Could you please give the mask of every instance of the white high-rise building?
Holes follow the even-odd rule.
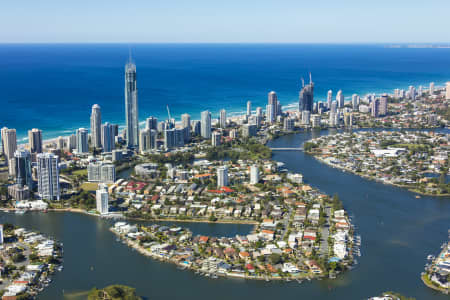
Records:
[[[429,86],[429,94],[432,95],[434,94],[435,86],[434,82],[431,82]]]
[[[447,82],[446,85],[446,91],[445,96],[446,100],[450,100],[450,82]]]
[[[59,150],[63,150],[65,145],[65,139],[61,136],[60,135],[57,139],[56,144],[56,148]]]
[[[263,111],[261,107],[257,107],[256,110],[256,116],[259,116],[261,119],[263,115]]]
[[[250,184],[254,184],[253,185],[258,183],[260,179],[259,178],[259,169],[257,165],[252,165],[250,168]]]
[[[252,104],[251,101],[247,101],[247,116],[251,116],[252,112],[251,114],[251,108]]]
[[[136,65],[132,63],[130,58],[130,61],[126,64],[125,69],[125,102],[126,124],[126,139],[128,148],[138,148],[139,139],[139,130],[138,107],[137,91],[136,74]]]
[[[3,244],[4,242],[4,237],[3,228],[3,224],[0,224],[0,244]]]
[[[228,185],[228,169],[226,166],[222,166],[217,168],[217,184],[218,188],[223,187]]]
[[[109,199],[108,188],[106,184],[99,184],[96,193],[96,210],[101,214],[108,214],[109,210]]]
[[[38,187],[38,191],[39,195],[42,199],[53,200],[59,200],[60,198],[59,172],[58,165],[58,156],[51,153],[41,153],[37,155],[37,167]]]
[[[414,86],[409,86],[409,98],[414,101],[415,99],[416,101],[416,90]]]
[[[191,139],[191,118],[189,114],[186,113],[181,116],[182,122],[182,127],[184,131],[184,138],[185,142],[189,142]]]
[[[227,120],[226,111],[227,110],[224,109],[220,110],[219,122],[220,128],[226,128]]]
[[[105,152],[112,152],[112,151],[115,147],[115,142],[114,129],[112,125],[107,122],[101,126],[101,145],[104,153]]]
[[[42,145],[43,147],[42,138],[42,131],[38,129],[35,128],[29,131],[28,132],[29,144],[30,152],[33,153],[42,153]]]
[[[116,180],[116,176],[115,167],[114,165],[109,163],[95,162],[90,162],[87,168],[88,174],[88,180],[89,182],[93,182],[114,183]]]
[[[205,139],[210,139],[211,137],[211,113],[207,110],[201,112],[201,136]]]
[[[90,122],[91,134],[91,143],[92,147],[98,148],[102,147],[101,126],[102,126],[101,121],[101,110],[99,105],[95,103],[92,107]]]
[[[157,131],[155,130],[146,129],[140,131],[139,151],[142,153],[144,153],[152,149],[156,149],[157,145],[156,146],[157,138]]]
[[[16,129],[9,129],[5,127],[1,129],[2,147],[2,151],[6,158],[7,162],[9,162],[13,157],[14,159],[14,154],[17,149],[17,144]]]
[[[329,90],[327,94],[327,108],[329,109],[331,108],[332,98],[332,90]]]
[[[345,105],[344,94],[343,96],[342,90],[339,90],[336,96],[336,100],[338,105],[338,108],[343,108]]]
[[[276,92],[272,91],[268,93],[268,104],[266,108],[266,113],[267,121],[272,124],[273,123],[276,121],[277,112],[278,108],[278,101]]]
[[[87,153],[89,152],[88,137],[88,130],[84,128],[78,128],[76,132],[76,143],[77,153],[80,154]]]
[[[157,123],[158,125],[157,118],[152,116],[151,116],[146,119],[146,124],[145,129],[152,129],[157,130]]]
[[[73,134],[66,138],[66,149],[69,151],[71,151],[77,147],[77,136]]]
[[[354,110],[357,110],[359,105],[360,99],[359,101],[359,96],[357,94],[353,94],[352,97],[352,106]]]

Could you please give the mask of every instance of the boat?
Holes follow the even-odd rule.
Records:
[[[15,214],[21,214],[19,215],[24,214],[26,213],[26,210],[20,209],[19,209],[15,211]]]

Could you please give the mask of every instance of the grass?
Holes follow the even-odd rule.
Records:
[[[74,175],[87,176],[87,169],[79,169],[81,170],[76,170],[71,173]]]
[[[86,191],[96,191],[98,186],[98,183],[84,182],[81,186],[80,188]]]

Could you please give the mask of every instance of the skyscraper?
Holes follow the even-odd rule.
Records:
[[[211,114],[208,110],[206,111],[201,112],[201,136],[205,139],[210,139],[211,137]]]
[[[141,130],[139,134],[140,136],[139,147],[139,151],[142,153],[144,153],[152,148],[151,145],[151,129],[143,129],[145,130]]]
[[[182,127],[184,131],[184,136],[185,142],[189,142],[191,139],[191,119],[189,114],[186,113],[181,116],[182,122]]]
[[[226,111],[225,109],[221,109],[220,111],[219,122],[220,128],[226,128],[226,123],[227,119],[226,115]]]
[[[20,150],[16,150],[15,153],[15,163],[14,165],[15,169],[16,183],[20,185],[21,186],[27,185],[28,187],[32,188],[33,183],[32,179],[31,166],[31,155],[29,151],[27,150],[22,149]]]
[[[146,119],[146,124],[145,128],[148,129],[152,129],[157,130],[157,126],[158,122],[157,118],[156,118],[152,116],[151,116]]]
[[[111,152],[115,147],[114,127],[109,123],[107,122],[101,126],[101,145],[104,153],[105,152]]]
[[[301,112],[306,110],[311,112],[313,111],[314,95],[314,84],[312,81],[311,73],[310,76],[310,83],[305,86],[302,79],[302,88],[299,94],[299,111]]]
[[[384,116],[387,115],[388,109],[388,96],[387,94],[383,94],[380,99],[379,102],[379,114],[380,116]]]
[[[434,82],[431,82],[429,86],[429,94],[432,95],[434,94],[434,86],[435,88]]]
[[[228,169],[226,166],[222,166],[217,168],[217,186],[218,188],[223,187],[228,185]]]
[[[88,137],[88,130],[84,128],[78,128],[76,132],[76,144],[77,152],[78,154],[87,153],[89,152]]]
[[[73,134],[66,138],[66,149],[69,151],[71,151],[77,147],[77,136]]]
[[[58,156],[51,153],[42,153],[37,155],[37,163],[38,191],[39,195],[42,199],[53,200],[59,200],[60,198],[59,176],[58,161]]]
[[[250,116],[251,114],[251,107],[252,105],[251,101],[247,101],[247,116]]]
[[[331,109],[332,97],[332,90],[329,90],[327,94],[327,108],[330,109]]]
[[[101,137],[101,112],[100,107],[98,104],[94,104],[92,107],[90,122],[91,136],[91,143],[92,147],[99,148],[102,146]]]
[[[336,100],[338,105],[338,108],[343,108],[345,104],[344,96],[343,95],[342,90],[339,90],[336,96]]]
[[[276,116],[278,104],[277,96],[276,92],[272,91],[268,93],[268,104],[266,108],[267,117],[267,121],[270,123],[274,123],[276,119]],[[269,108],[270,105],[270,110]]]
[[[357,94],[353,94],[352,97],[352,108],[355,110],[357,110],[359,105],[359,96]]]
[[[379,117],[379,103],[380,103],[379,99],[374,99],[371,103],[370,105],[371,109],[371,116],[375,118]]]
[[[138,109],[137,89],[136,78],[136,66],[130,59],[125,68],[125,107],[126,117],[127,147],[132,148],[138,147],[139,130]]]
[[[175,148],[176,147],[180,147],[184,146],[184,129],[173,128],[171,129],[166,129],[164,132],[164,147],[167,149]]]
[[[7,127],[3,127],[1,131],[2,144],[3,148],[3,153],[5,156],[7,160],[8,163],[10,159],[14,158],[14,154],[17,149],[17,145],[16,130],[14,129],[8,129]]]
[[[38,129],[34,128],[34,129],[28,131],[29,145],[29,146],[31,153],[42,153],[42,131]]]

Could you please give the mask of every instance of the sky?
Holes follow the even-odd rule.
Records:
[[[80,42],[97,43],[107,42],[140,43],[431,43],[450,42],[450,0],[309,0],[182,0],[75,0],[0,0],[0,43],[76,43]]]

